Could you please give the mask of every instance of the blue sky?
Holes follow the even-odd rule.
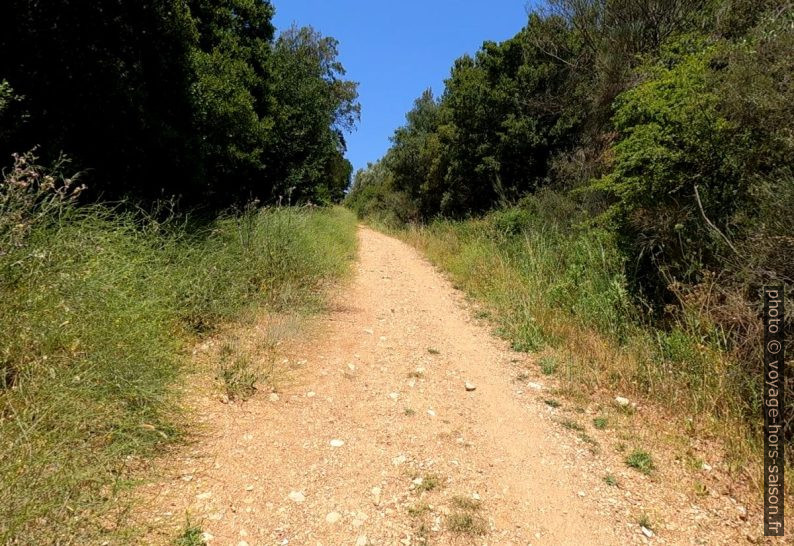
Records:
[[[334,37],[340,41],[340,59],[347,70],[347,78],[359,82],[359,100],[362,106],[362,116],[357,130],[347,136],[348,148],[347,156],[356,169],[380,158],[389,146],[389,138],[397,127],[404,123],[406,113],[424,89],[431,87],[436,95],[440,94],[453,61],[464,53],[474,53],[485,40],[501,41],[513,36],[526,22],[526,0],[492,0],[488,2],[441,0],[404,0],[400,1],[360,0],[273,0],[276,10],[275,24],[278,30],[287,29],[293,22],[301,26],[310,25],[325,35]]]

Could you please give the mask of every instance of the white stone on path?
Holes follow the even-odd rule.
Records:
[[[293,491],[288,494],[289,499],[297,503],[301,503],[305,501],[305,497],[303,493],[299,491]]]
[[[476,385],[470,382],[465,382],[465,390],[470,392],[476,390]]]
[[[327,514],[325,519],[327,523],[332,524],[334,524],[338,522],[341,518],[342,517],[340,513],[334,511]]]
[[[345,442],[343,440],[339,439],[332,439],[330,442],[331,447],[341,447],[343,446]]]

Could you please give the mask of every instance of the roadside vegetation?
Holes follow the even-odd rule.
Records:
[[[190,348],[221,325],[236,320],[245,310],[313,310],[322,304],[325,284],[346,273],[355,248],[353,213],[330,206],[341,198],[350,176],[343,135],[358,121],[357,84],[344,79],[335,40],[305,26],[276,31],[272,23],[274,8],[270,2],[237,0],[226,2],[155,0],[98,6],[71,2],[45,6],[36,2],[13,0],[0,6],[0,51],[16,53],[0,55],[0,454],[0,543],[114,543],[130,526],[124,494],[146,470],[147,459],[191,430],[180,412],[176,386],[187,377]],[[252,396],[257,379],[250,365],[233,354],[219,360],[217,378],[231,400]],[[197,543],[197,528],[190,527],[181,542]]]
[[[184,373],[189,348],[199,337],[251,307],[312,309],[322,302],[323,284],[344,274],[354,253],[354,215],[342,209],[292,208],[250,209],[209,221],[173,214],[158,218],[139,212],[127,212],[100,205],[76,207],[70,197],[76,187],[45,173],[25,155],[0,185],[0,294],[0,484],[0,541],[30,542],[86,541],[115,528],[125,515],[115,501],[117,493],[129,485],[143,459],[184,434],[172,388]]]
[[[756,484],[761,426],[762,368],[761,285],[784,284],[789,297],[794,289],[794,191],[790,160],[794,153],[791,73],[794,68],[794,7],[787,1],[746,2],[742,0],[669,2],[552,0],[529,15],[526,26],[507,42],[485,42],[477,54],[456,59],[440,97],[426,91],[416,102],[383,158],[357,173],[345,203],[360,216],[393,231],[422,250],[474,298],[516,349],[538,353],[541,372],[560,378],[567,390],[581,394],[604,390],[650,399],[688,423],[687,434],[721,438],[729,468],[749,473]],[[791,353],[794,322],[789,316],[785,328]],[[787,422],[794,420],[794,404],[789,384]]]
[[[570,225],[576,222],[576,212],[557,216],[559,195],[542,192],[523,201],[522,207],[495,212],[473,221],[436,221],[425,227],[414,227],[397,231],[398,235],[423,251],[432,261],[452,274],[454,282],[480,302],[499,334],[509,340],[516,350],[539,353],[538,368],[541,373],[556,376],[567,391],[592,393],[597,390],[640,395],[694,419],[692,426],[722,435],[738,458],[746,457],[747,425],[750,416],[760,412],[761,378],[748,375],[741,360],[730,355],[717,341],[702,338],[697,328],[683,320],[666,329],[654,324],[635,303],[628,289],[624,262],[611,234],[607,229]]]

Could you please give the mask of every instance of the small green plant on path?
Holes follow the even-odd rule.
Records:
[[[649,475],[654,471],[655,465],[650,454],[644,450],[636,449],[624,460],[628,466],[635,469],[644,474]]]

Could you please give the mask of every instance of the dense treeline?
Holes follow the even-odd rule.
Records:
[[[0,6],[0,162],[10,166],[12,153],[23,153],[35,147],[43,162],[55,162],[62,152],[71,158],[90,189],[83,195],[111,200],[129,196],[145,200],[176,196],[184,203],[219,206],[255,199],[265,202],[339,200],[353,170],[345,157],[344,132],[358,120],[357,85],[344,79],[345,71],[337,59],[337,42],[308,28],[290,28],[277,37],[271,21],[275,10],[270,2],[257,0],[165,0],[81,2],[72,0],[54,3],[12,0]]]
[[[569,230],[607,229],[624,259],[626,286],[650,321],[664,327],[684,322],[695,343],[713,343],[730,352],[755,378],[761,362],[759,285],[780,283],[794,289],[794,172],[794,108],[794,6],[785,0],[550,0],[543,9],[531,14],[525,27],[514,37],[502,43],[486,42],[475,55],[456,60],[441,97],[424,92],[392,139],[392,146],[381,160],[356,174],[347,202],[360,213],[391,223],[424,222],[440,217],[463,218],[510,205],[528,211],[558,203],[558,210],[544,210],[545,216],[564,215]],[[520,212],[512,215],[508,233],[533,229]],[[756,415],[757,396],[747,407]],[[790,340],[794,335],[791,321],[787,323]]]

